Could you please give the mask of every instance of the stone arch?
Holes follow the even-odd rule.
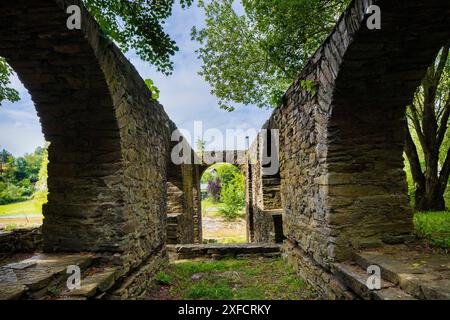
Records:
[[[199,217],[200,204],[199,191],[196,182],[198,174],[198,166],[194,164],[175,164],[170,157],[167,161],[167,244],[175,244],[198,243],[201,241],[201,219],[201,214]],[[193,150],[186,144],[186,148],[191,153],[191,157],[195,156]],[[178,143],[178,141],[172,141],[172,150]],[[174,131],[176,129],[175,124],[173,124]]]
[[[279,166],[279,129],[277,125],[273,120],[269,119],[263,126],[263,130],[259,133],[257,138],[250,148],[246,168],[246,174],[248,183],[247,210],[248,221],[247,223],[249,238],[253,242],[270,242],[280,243],[284,241],[283,220],[283,211],[281,187],[281,169]]]
[[[380,30],[370,30],[366,25],[367,17],[365,13],[370,3],[356,1],[348,10],[323,48],[330,74],[326,74],[334,84],[333,90],[325,85],[322,94],[324,100],[329,99],[328,119],[326,128],[327,142],[326,164],[328,173],[324,178],[327,190],[326,204],[328,211],[327,221],[330,229],[338,228],[339,232],[327,246],[337,260],[345,259],[354,250],[386,244],[401,243],[408,239],[412,232],[412,214],[409,204],[403,160],[405,128],[405,110],[428,67],[432,62],[441,46],[450,39],[448,28],[450,8],[448,1],[411,1],[399,3],[381,0],[372,2],[382,9],[382,26]],[[344,47],[338,46],[340,37]]]
[[[162,250],[165,237],[164,232],[166,155],[169,151],[170,133],[169,120],[161,105],[151,98],[151,94],[134,68],[115,45],[106,38],[80,1],[44,0],[38,2],[19,0],[0,3],[0,53],[14,69],[32,97],[39,115],[45,137],[51,144],[49,151],[49,202],[43,209],[45,217],[43,226],[44,246],[46,251],[90,251],[123,252],[122,258],[131,266],[139,263],[141,259],[157,254]],[[82,9],[81,30],[68,30],[66,26],[66,8],[74,3]]]
[[[222,154],[225,156],[221,159],[217,158],[215,163],[203,164],[200,167],[198,178],[196,182],[198,185],[199,190],[201,190],[201,180],[203,175],[208,169],[214,165],[219,164],[224,164],[235,167],[245,179],[246,209],[246,236],[247,242],[251,241],[249,237],[248,230],[248,221],[249,223],[248,214],[248,198],[247,193],[249,189],[247,184],[249,183],[246,170],[247,170],[245,161],[246,153],[243,151],[225,151]],[[202,214],[203,214],[201,201],[203,200],[200,195],[199,208],[199,212],[201,219],[200,219],[198,228],[201,230],[203,229],[203,219]],[[224,155],[228,154],[228,156]]]
[[[274,111],[269,121],[271,125],[280,129],[280,169],[284,232],[287,239],[284,247],[290,262],[299,269],[300,273],[328,297],[345,297],[333,277],[335,263],[351,258],[358,250],[406,241],[412,233],[411,211],[407,196],[402,154],[404,143],[405,109],[421,79],[442,45],[450,38],[449,24],[450,2],[443,0],[421,1],[355,0],[350,4],[327,39],[309,61],[298,78],[285,93],[282,105]],[[381,7],[381,29],[368,30],[366,23],[368,17],[365,13],[370,4]],[[318,90],[310,91],[303,89],[302,81],[312,81]]]

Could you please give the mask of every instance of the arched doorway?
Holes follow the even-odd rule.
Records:
[[[11,83],[9,87],[14,90],[20,98],[19,102],[14,99],[1,101],[0,112],[0,130],[4,133],[0,135],[0,231],[14,231],[20,229],[24,232],[28,229],[39,227],[43,223],[42,204],[46,202],[47,186],[47,169],[48,155],[47,151],[48,145],[43,137],[42,130],[34,105],[29,94],[12,69],[8,68],[8,72],[11,72]]]
[[[243,243],[247,242],[246,227],[246,193],[245,178],[238,166],[227,163],[216,163],[204,170],[200,179],[202,226],[203,243]]]

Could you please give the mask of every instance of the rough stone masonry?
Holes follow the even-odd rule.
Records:
[[[407,197],[402,155],[406,105],[439,49],[450,37],[450,2],[446,0],[373,1],[355,0],[347,9],[328,38],[311,59],[299,77],[286,92],[283,104],[274,111],[264,128],[279,129],[280,171],[272,176],[264,176],[260,159],[242,168],[247,176],[247,215],[249,240],[254,241],[285,241],[285,254],[302,276],[327,298],[346,298],[348,293],[333,275],[333,263],[347,259],[360,249],[404,242],[411,235],[412,221]],[[166,263],[166,216],[175,217],[188,229],[175,227],[175,237],[184,242],[201,241],[201,222],[198,184],[201,167],[174,166],[170,163],[171,133],[175,127],[159,103],[154,100],[142,79],[116,46],[107,39],[79,0],[18,0],[0,2],[0,53],[15,70],[31,95],[39,115],[46,140],[51,143],[49,150],[49,203],[44,207],[43,246],[46,252],[97,252],[107,254],[120,269],[119,277],[136,272],[135,283],[143,283]],[[82,7],[82,30],[67,30],[65,8],[73,3]],[[380,6],[382,14],[381,30],[368,30],[366,10],[371,3]],[[312,81],[318,90],[314,94],[302,89],[302,80]],[[263,149],[259,139],[251,147],[251,152]]]
[[[406,105],[411,101],[414,91],[442,45],[450,39],[450,2],[444,0],[420,1],[356,0],[351,3],[327,39],[310,60],[299,77],[285,93],[283,104],[274,111],[264,128],[279,129],[280,140],[279,145],[283,232],[287,239],[285,249],[290,261],[308,281],[328,298],[345,298],[346,294],[332,276],[331,267],[334,262],[348,259],[359,249],[404,242],[410,237],[412,230],[412,214],[408,203],[406,179],[403,169],[403,148]],[[381,7],[382,21],[381,30],[368,30],[366,10],[371,3]],[[317,93],[311,93],[301,87],[302,80],[312,81],[316,85]],[[260,173],[259,178],[253,182],[253,186],[264,183]],[[253,146],[254,150],[262,147],[257,140]]]
[[[151,94],[135,69],[113,43],[105,37],[80,1],[47,0],[35,1],[1,1],[0,8],[0,53],[14,69],[32,97],[38,113],[46,140],[50,142],[48,174],[49,202],[43,207],[44,219],[42,230],[45,251],[94,252],[117,253],[124,273],[135,268],[152,259],[164,259],[165,233],[167,162],[170,149],[170,136],[173,125],[160,104],[151,98]],[[82,9],[82,30],[68,30],[66,26],[67,15],[65,9],[74,3]]]

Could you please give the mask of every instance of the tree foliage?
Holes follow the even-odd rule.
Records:
[[[210,1],[199,1],[199,5],[206,13],[205,27],[199,30],[193,28],[191,37],[201,44],[198,54],[203,63],[200,73],[211,86],[213,92],[219,99],[219,107],[230,111],[234,110],[236,104],[254,104],[260,107],[278,106],[284,92],[301,71],[308,59],[320,45],[331,30],[340,14],[350,0],[242,0],[244,13],[240,14],[235,0],[212,0]]]
[[[157,69],[165,74],[170,74],[173,68],[170,58],[178,49],[177,45],[164,30],[163,26],[166,20],[171,16],[174,2],[174,0],[135,0],[131,1],[125,0],[84,0],[85,5],[99,24],[105,34],[115,41],[120,47],[125,52],[131,49],[135,50],[142,60],[146,61],[157,67]],[[179,0],[180,5],[184,8],[191,5],[194,0]]]
[[[42,165],[46,152],[45,148],[38,147],[34,153],[26,154],[22,157],[15,157],[5,150],[2,150],[1,155],[0,186],[0,204],[5,204],[29,199],[35,191],[35,186],[40,178],[40,173]]]
[[[122,51],[126,52],[130,50],[134,50],[142,60],[150,63],[160,72],[166,75],[172,74],[173,64],[170,58],[179,50],[176,44],[164,30],[165,21],[171,16],[175,0],[135,0],[131,1],[125,0],[83,0],[88,10],[99,24],[104,34],[119,45]],[[0,106],[2,101],[7,100],[14,102],[19,100],[19,95],[17,91],[9,87],[12,73],[12,68],[6,63],[5,59],[0,57]],[[192,5],[193,0],[178,0],[181,7],[185,8]],[[155,97],[159,93],[153,85],[150,89]]]
[[[38,203],[43,204],[47,202],[48,190],[47,179],[48,181],[48,162],[49,164],[48,155],[48,148],[47,150],[48,144],[44,150],[44,151],[40,167],[38,178],[39,178],[35,185],[35,190],[36,190],[33,196],[33,199],[37,201]]]
[[[20,97],[18,91],[14,89],[9,87],[11,81],[10,79],[13,73],[13,69],[9,66],[4,58],[0,57],[0,107],[2,103],[2,101],[7,100],[11,102],[14,102],[19,101]]]

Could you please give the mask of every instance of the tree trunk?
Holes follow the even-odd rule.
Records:
[[[426,185],[425,190],[420,188],[416,188],[415,193],[415,211],[441,211],[445,210],[445,203],[443,195],[443,190],[441,190],[440,183],[435,181],[426,181]]]

